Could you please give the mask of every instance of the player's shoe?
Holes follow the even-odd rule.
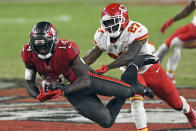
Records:
[[[184,113],[187,118],[189,122],[192,126],[193,127],[195,127],[196,129],[196,113],[190,105],[190,111],[188,113]]]
[[[153,98],[154,96],[154,95],[153,91],[149,88],[144,86],[138,82],[137,83],[136,85],[132,85],[133,88],[135,92],[135,94],[140,94],[146,96],[150,98]]]

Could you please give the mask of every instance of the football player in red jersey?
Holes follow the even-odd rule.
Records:
[[[172,54],[169,58],[167,62],[167,70],[166,70],[168,77],[172,80],[174,84],[176,83],[175,78],[175,72],[177,68],[179,61],[181,57],[181,50],[182,48],[191,49],[196,48],[196,13],[195,8],[196,10],[196,1],[194,0],[190,0],[190,2],[185,6],[183,10],[178,13],[175,17],[171,18],[166,22],[165,22],[161,28],[161,32],[164,33],[166,29],[172,25],[174,23],[188,16],[194,11],[195,11],[195,12],[192,22],[188,23],[189,24],[184,25],[179,28],[169,36],[169,37],[159,48],[155,54],[155,55],[159,57],[160,61],[162,61],[164,57],[169,51],[173,53]]]
[[[115,122],[116,117],[125,101],[126,98],[134,96],[136,92],[153,98],[153,93],[147,88],[141,85],[137,81],[137,75],[133,76],[133,83],[138,86],[133,88],[134,86],[113,78],[99,74],[95,72],[82,62],[79,56],[79,49],[77,45],[73,42],[69,41],[65,39],[58,39],[56,30],[52,24],[47,22],[38,22],[33,28],[30,34],[30,39],[29,43],[24,46],[23,50],[21,55],[26,67],[25,77],[27,84],[27,91],[32,97],[37,99],[42,102],[47,101],[45,100],[53,99],[61,95],[65,96],[68,100],[80,114],[97,123],[101,126],[107,128],[111,126]],[[98,97],[97,95],[112,96],[116,96],[105,106]],[[35,80],[36,78],[36,73],[38,73],[44,80],[40,89],[37,88]],[[61,85],[56,81],[62,81],[62,77],[68,80],[71,83],[68,85]],[[142,56],[140,57],[144,59],[141,62],[135,61],[136,65],[144,64],[148,63],[148,58]],[[137,68],[134,66],[132,66],[133,71],[137,73]]]
[[[110,70],[124,66],[125,66],[125,71],[122,76],[122,80],[132,85],[132,81],[131,77],[133,72],[130,68],[130,63],[137,55],[142,54],[152,54],[155,50],[154,45],[148,41],[148,30],[145,26],[138,22],[129,19],[128,12],[124,5],[117,3],[113,3],[106,6],[102,12],[101,19],[101,27],[97,29],[97,30],[94,36],[94,46],[83,59],[86,64],[90,65],[96,61],[102,54],[104,51],[111,57],[115,60],[105,66],[104,64],[101,68],[94,70],[102,74]],[[196,113],[188,103],[184,97],[180,96],[175,86],[169,78],[162,67],[160,63],[156,63],[158,64],[146,65],[138,69],[138,81],[142,84],[149,87],[159,98],[163,100],[171,107],[176,110],[181,111],[185,114],[190,123],[194,127],[196,127]],[[137,95],[131,98],[131,102],[132,114],[138,131],[148,131],[147,124],[146,113],[144,107],[143,99],[142,95],[137,94]]]

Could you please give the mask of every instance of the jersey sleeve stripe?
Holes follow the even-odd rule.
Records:
[[[95,41],[94,40],[94,44],[97,45],[97,42]]]
[[[138,41],[143,40],[147,38],[148,38],[149,34],[148,36],[148,33],[134,40]]]
[[[148,40],[148,44],[152,45],[153,46],[155,45],[151,42],[149,41]]]
[[[102,79],[106,80],[120,84],[125,86],[130,87],[131,85],[122,81],[121,81],[117,79],[106,76],[96,74],[92,72],[88,71],[88,73],[90,76]]]
[[[102,27],[99,27],[98,32],[104,33],[104,31],[100,28]]]
[[[104,33],[104,31],[102,30],[98,30],[98,32]]]

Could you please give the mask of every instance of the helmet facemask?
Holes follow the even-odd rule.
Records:
[[[101,23],[102,27],[103,27],[105,28],[107,33],[108,33],[110,37],[114,37],[114,38],[119,36],[121,34],[122,30],[121,26],[126,20],[125,18],[120,15],[116,16],[110,16],[112,17],[108,16],[104,17],[101,19]]]

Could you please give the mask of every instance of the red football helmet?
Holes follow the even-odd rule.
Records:
[[[29,43],[33,51],[38,54],[38,57],[42,59],[47,59],[51,57],[54,52],[55,51],[57,42],[58,42],[57,37],[57,32],[53,25],[51,23],[47,22],[40,22],[35,25],[34,26],[30,33],[30,36]]]
[[[122,5],[118,3],[113,3],[105,7],[102,13],[101,20],[101,24],[103,29],[104,27],[104,30],[108,33],[110,37],[118,37],[121,33],[123,30],[124,29],[125,29],[129,22],[129,18],[127,9]]]

